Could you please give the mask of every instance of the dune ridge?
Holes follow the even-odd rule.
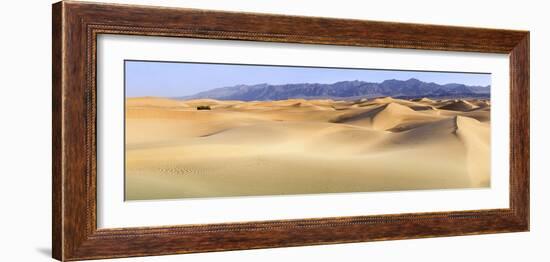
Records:
[[[463,100],[434,100],[427,98],[407,100],[388,97],[350,101],[292,99],[276,101],[222,101],[211,99],[180,100],[151,97],[127,98],[126,105],[126,200],[295,194],[329,193],[488,187],[490,183],[490,101],[481,99]],[[211,110],[196,110],[200,106],[208,106]]]

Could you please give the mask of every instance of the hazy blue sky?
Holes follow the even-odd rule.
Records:
[[[199,92],[220,87],[232,86],[240,84],[258,84],[262,83],[275,84],[304,83],[331,83],[350,80],[360,80],[370,82],[380,82],[390,79],[406,80],[414,77],[425,82],[434,82],[439,84],[458,83],[469,85],[490,85],[491,81],[490,74],[432,72],[356,69],[297,67],[273,66],[241,65],[217,64],[185,63],[126,61],[126,97],[151,96],[174,97],[192,95]]]

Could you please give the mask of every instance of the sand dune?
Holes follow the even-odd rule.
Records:
[[[392,102],[384,104],[366,110],[361,112],[352,112],[338,116],[333,122],[338,123],[346,123],[356,125],[369,127],[378,130],[387,130],[396,127],[404,122],[411,123],[416,123],[430,121],[440,118],[432,114],[418,113],[409,107],[396,102]]]
[[[429,99],[406,100],[392,98],[364,99],[349,101],[291,99],[279,101],[221,101],[206,99],[184,101],[150,97],[126,99],[126,200],[201,197],[325,193],[487,187],[490,183],[490,102],[485,100],[449,100],[437,101]],[[197,110],[198,106],[210,106],[211,110]]]
[[[412,99],[412,101],[417,102],[431,104],[435,103],[437,101],[427,98],[421,98],[417,99]]]
[[[479,107],[467,101],[463,100],[456,100],[458,101],[453,101],[444,105],[438,108],[440,109],[456,111],[469,111],[477,108]]]

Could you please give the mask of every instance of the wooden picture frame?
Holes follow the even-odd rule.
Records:
[[[53,44],[52,48],[53,76],[52,84],[53,116],[53,164],[53,210],[52,233],[53,257],[61,261],[247,249],[433,237],[528,231],[529,227],[529,31],[521,31],[368,21],[210,11],[189,9],[105,4],[64,1],[53,5]],[[510,60],[510,207],[506,209],[490,209],[486,210],[302,219],[258,222],[190,225],[155,227],[111,229],[98,229],[96,211],[96,42],[98,34],[111,34],[180,37],[355,46],[509,54]]]

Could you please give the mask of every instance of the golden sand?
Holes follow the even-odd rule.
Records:
[[[126,200],[210,197],[324,193],[488,187],[490,182],[490,102],[483,100],[448,100],[438,101],[427,99],[403,100],[391,98],[351,101],[289,99],[281,101],[262,101],[248,102],[205,99],[185,101],[151,97],[126,99]],[[197,110],[197,106],[210,106],[211,110]]]

